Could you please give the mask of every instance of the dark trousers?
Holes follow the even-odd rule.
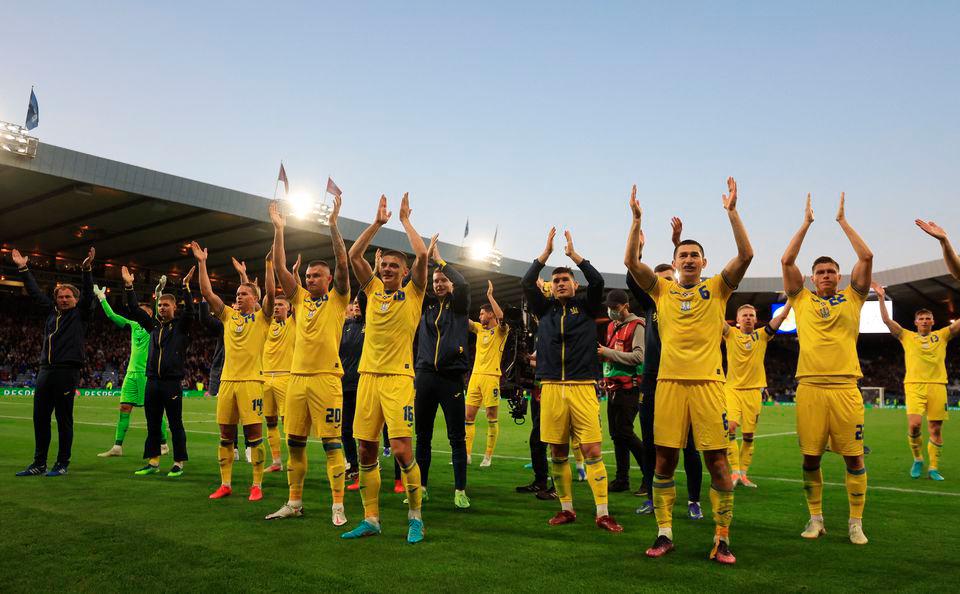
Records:
[[[641,466],[643,474],[642,485],[652,498],[652,481],[655,469],[656,455],[654,440],[654,420],[656,381],[645,378],[641,387],[642,400],[640,406],[640,419],[643,449],[642,462]],[[702,483],[702,463],[700,455],[694,445],[692,430],[688,432],[687,444],[683,450],[683,461],[687,482],[688,500],[700,502]]]
[[[451,448],[454,474],[455,489],[461,490],[466,488],[467,478],[467,463],[465,437],[465,406],[464,395],[465,391],[462,374],[446,375],[429,371],[418,371],[415,380],[415,429],[417,438],[416,447],[416,459],[420,469],[422,485],[427,486],[432,452],[432,439],[438,406],[443,410],[448,438]]]
[[[629,482],[630,455],[632,454],[638,464],[642,469],[644,449],[641,439],[636,434],[634,430],[634,422],[639,412],[640,388],[636,387],[631,389],[612,391],[608,393],[607,415],[610,434],[614,447],[616,466],[616,480]]]
[[[358,471],[359,466],[356,441],[353,436],[354,419],[356,408],[356,402],[357,394],[356,387],[344,388],[343,393],[342,418],[342,439],[344,452],[347,463],[350,465],[351,471]]]
[[[530,449],[531,461],[534,473],[534,480],[536,484],[546,486],[548,477],[547,446],[540,438],[540,414],[541,408],[539,398],[532,397],[530,401],[532,427],[529,441]]]
[[[51,438],[51,415],[55,414],[58,428],[58,445],[57,464],[69,465],[72,450],[73,432],[73,410],[75,394],[80,379],[80,370],[71,368],[41,368],[38,376],[33,405],[33,418],[35,438],[35,448],[34,463],[38,465],[46,465]]]
[[[144,402],[144,410],[147,422],[147,435],[144,447],[144,458],[147,459],[160,456],[162,433],[162,418],[166,414],[170,432],[174,461],[179,462],[188,460],[186,444],[186,435],[183,423],[182,412],[182,393],[181,382],[178,378],[168,380],[148,378],[146,384]]]

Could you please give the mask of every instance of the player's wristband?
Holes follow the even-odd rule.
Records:
[[[30,271],[28,270],[30,269],[26,266],[22,267],[24,268],[18,268],[18,273],[22,273]]]
[[[440,269],[444,268],[447,264],[447,262],[441,258],[439,257],[435,259],[435,261]]]

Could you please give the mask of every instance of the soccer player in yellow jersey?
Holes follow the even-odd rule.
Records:
[[[264,387],[263,385],[264,401],[263,411],[267,427],[267,437],[271,452],[272,462],[265,472],[278,472],[282,470],[281,455],[281,440],[278,423],[284,415],[284,404],[296,340],[296,318],[290,315],[290,304],[285,296],[276,296],[274,306],[272,320],[264,346],[263,357]]]
[[[475,422],[480,406],[485,408],[488,425],[486,451],[479,467],[483,468],[491,466],[493,453],[499,433],[498,416],[500,394],[501,360],[510,326],[502,323],[504,313],[494,298],[492,281],[488,281],[487,297],[489,302],[480,306],[479,323],[471,320],[469,324],[469,331],[477,335],[475,360],[467,391],[465,416],[467,448],[468,458],[471,454],[476,429]]]
[[[737,185],[732,177],[727,180],[729,194],[723,196],[723,204],[732,228],[738,253],[719,274],[701,281],[701,273],[707,264],[703,248],[698,242],[688,239],[675,246],[673,266],[678,272],[678,281],[657,276],[651,267],[640,260],[644,241],[641,225],[642,212],[633,186],[630,202],[633,218],[624,260],[633,279],[656,303],[662,351],[655,397],[654,438],[657,452],[653,488],[654,506],[659,528],[658,537],[646,553],[648,557],[660,557],[673,550],[672,510],[676,495],[674,476],[680,450],[686,445],[692,421],[695,446],[702,452],[711,478],[710,496],[716,528],[714,542],[709,558],[724,564],[736,563],[729,546],[729,531],[733,510],[733,485],[727,461],[727,423],[723,385],[724,380],[720,345],[727,301],[743,277],[753,257],[753,251],[737,209]]]
[[[295,276],[286,269],[284,239],[284,218],[277,203],[271,203],[269,212],[274,226],[274,266],[284,292],[290,299],[296,321],[296,343],[291,364],[284,411],[284,427],[289,451],[288,466],[289,495],[287,503],[265,519],[281,519],[303,515],[302,491],[307,470],[306,442],[311,432],[321,438],[326,456],[326,468],[332,494],[332,523],[339,527],[347,523],[343,502],[345,479],[345,461],[341,439],[343,398],[341,380],[343,373],[339,350],[346,309],[350,301],[349,274],[346,249],[338,228],[338,216],[342,201],[335,195],[333,209],[328,221],[336,262],[334,271],[326,261],[316,260],[307,263],[304,287],[299,287]]]
[[[262,499],[262,482],[265,453],[262,436],[263,395],[262,350],[272,320],[268,313],[273,310],[275,286],[273,274],[268,265],[266,277],[266,296],[261,310],[257,310],[259,291],[256,285],[243,282],[236,291],[236,308],[225,305],[212,288],[206,266],[208,253],[194,241],[191,246],[198,267],[201,292],[210,307],[210,312],[222,322],[225,355],[220,388],[217,398],[217,421],[220,426],[220,442],[218,453],[222,485],[209,497],[215,500],[232,494],[232,481],[233,451],[238,422],[242,424],[246,445],[251,449],[253,477],[249,500],[254,501]]]
[[[727,452],[734,487],[738,484],[753,488],[757,486],[746,476],[754,453],[754,436],[762,406],[762,394],[767,385],[764,362],[768,342],[774,337],[791,310],[789,304],[782,308],[778,315],[760,330],[756,330],[757,316],[755,307],[746,303],[737,309],[737,331],[724,324],[723,333],[727,356],[727,375],[724,389],[725,393],[729,444]],[[736,429],[741,426],[743,443],[739,448],[736,439]]]
[[[841,277],[838,263],[830,257],[822,256],[813,261],[812,276],[815,292],[804,287],[804,278],[796,262],[802,243],[814,217],[809,193],[807,197],[804,221],[789,243],[781,260],[785,292],[795,314],[799,344],[799,357],[796,375],[798,386],[796,396],[797,431],[803,460],[804,491],[811,518],[802,534],[804,538],[815,539],[825,533],[822,511],[823,476],[820,468],[822,456],[828,443],[831,450],[843,456],[846,464],[846,484],[849,506],[848,534],[851,542],[858,545],[868,543],[861,524],[867,487],[867,477],[863,453],[864,404],[857,382],[862,376],[857,351],[861,309],[871,287],[873,253],[845,218],[844,197],[842,192],[836,218],[857,255],[857,262],[852,269],[849,287],[839,290]]]
[[[408,271],[406,257],[401,251],[383,251],[378,278],[363,256],[375,236],[393,214],[388,210],[386,196],[381,196],[374,222],[360,234],[349,253],[351,266],[367,298],[365,336],[359,368],[360,377],[357,394],[354,434],[359,441],[360,487],[365,519],[355,528],[343,534],[341,538],[350,539],[377,535],[381,532],[379,506],[380,473],[378,458],[380,433],[386,422],[390,440],[391,451],[400,464],[409,507],[407,541],[412,544],[422,541],[424,532],[421,510],[422,495],[419,469],[412,450],[414,394],[413,340],[420,318],[427,280],[428,248],[411,224],[409,199],[405,192],[398,215],[416,257],[408,281],[404,279]]]
[[[921,476],[923,469],[921,426],[922,416],[927,415],[929,440],[927,449],[929,458],[928,477],[939,482],[945,479],[939,472],[939,462],[943,443],[942,423],[949,418],[947,410],[947,374],[945,360],[948,342],[960,332],[960,320],[933,332],[934,316],[930,310],[920,309],[914,313],[915,332],[907,330],[891,319],[885,303],[885,289],[875,282],[872,286],[879,298],[881,317],[893,336],[899,340],[904,349],[906,373],[904,379],[908,425],[908,439],[914,459],[910,474],[915,480]]]

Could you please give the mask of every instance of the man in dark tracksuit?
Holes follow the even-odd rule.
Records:
[[[12,250],[12,257],[28,293],[41,305],[51,310],[45,322],[39,371],[33,405],[33,417],[35,440],[34,460],[25,470],[18,472],[16,476],[60,476],[66,474],[71,455],[73,436],[73,411],[74,399],[84,361],[84,353],[86,326],[93,314],[93,285],[91,268],[96,252],[91,247],[82,265],[82,291],[70,284],[62,284],[56,288],[53,302],[41,291],[28,267],[28,260],[16,250]],[[59,441],[57,459],[52,469],[48,473],[46,465],[51,436],[50,417],[55,413],[57,421]]]
[[[640,423],[643,446],[642,485],[636,495],[645,497],[645,501],[636,511],[641,514],[652,514],[654,510],[652,499],[652,482],[656,458],[653,429],[654,425],[655,395],[661,350],[656,307],[653,301],[646,292],[642,290],[628,273],[626,277],[628,289],[640,305],[641,314],[645,321],[644,367],[641,385]],[[686,446],[683,451],[684,469],[687,480],[688,502],[688,515],[694,519],[702,519],[700,500],[702,480],[702,461],[693,441],[693,432],[690,431]],[[658,264],[653,271],[658,275],[672,280],[675,271],[670,264]]]
[[[148,463],[135,474],[141,475],[158,473],[162,417],[166,414],[172,442],[174,463],[167,476],[181,476],[187,458],[186,437],[182,416],[182,383],[192,324],[195,318],[193,299],[188,285],[181,285],[180,298],[183,302],[182,312],[177,312],[177,299],[169,294],[160,295],[157,304],[157,318],[152,317],[139,308],[137,296],[133,288],[133,277],[124,266],[122,270],[128,307],[135,321],[151,333],[146,374],[147,380],[145,392],[144,409],[147,419],[147,436],[144,448],[144,458]]]
[[[424,300],[418,335],[415,387],[416,460],[420,469],[423,488],[426,492],[431,461],[431,444],[438,405],[442,409],[452,453],[455,488],[454,504],[458,508],[468,508],[470,504],[465,492],[467,479],[467,462],[465,432],[464,376],[468,369],[467,348],[470,299],[468,284],[462,275],[442,259],[434,243],[429,256],[437,266],[433,274],[434,295],[427,295]]]
[[[214,336],[216,341],[213,355],[211,359],[208,386],[208,391],[211,396],[216,397],[219,391],[220,379],[224,362],[225,355],[223,341],[223,329],[222,322],[211,314],[209,305],[206,301],[202,301],[199,310],[199,318],[202,325]]]
[[[357,301],[350,303],[346,310],[346,317],[342,332],[339,353],[344,374],[341,380],[343,393],[342,438],[344,452],[349,469],[346,476],[347,482],[355,482],[359,476],[359,467],[356,442],[353,436],[353,424],[356,407],[357,390],[359,379],[358,365],[362,352],[364,336],[364,325],[363,308],[358,301],[362,297],[365,301],[365,293],[361,292]]]

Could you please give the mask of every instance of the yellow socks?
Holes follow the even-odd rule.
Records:
[[[822,517],[822,503],[823,481],[821,469],[818,467],[812,470],[805,468],[803,470],[803,488],[809,512],[811,516]]]
[[[158,467],[160,458],[161,457],[157,456],[155,457],[151,457],[148,461],[148,463],[152,466]]]
[[[563,510],[572,510],[572,472],[568,461],[568,457],[556,458],[558,457],[551,458],[554,483],[555,488]]]
[[[942,452],[942,443],[938,444],[934,443],[931,439],[928,442],[928,451],[929,461],[928,470],[938,470],[939,462]]]
[[[851,519],[861,519],[863,515],[863,511],[865,504],[867,485],[867,479],[866,468],[855,470],[847,469],[846,476],[846,485]]]
[[[264,462],[266,453],[262,438],[247,442],[247,446],[251,448],[251,458],[253,481],[253,486],[261,486],[264,473]]]
[[[711,485],[710,492],[710,497],[716,529],[716,536],[721,539],[725,540],[729,540],[729,528],[732,522],[734,495],[733,491],[722,491],[717,489]]]
[[[410,518],[420,518],[420,514],[422,499],[421,478],[420,469],[414,457],[407,466],[401,466],[402,473],[401,478],[407,494]]]
[[[381,485],[380,469],[379,462],[377,461],[369,465],[360,464],[359,480],[361,497],[364,510],[364,517],[377,519],[379,522],[379,493]]]
[[[676,489],[673,475],[665,475],[655,474],[652,482],[654,510],[658,525],[662,529],[672,529],[672,512],[676,496]]]
[[[604,463],[601,457],[591,458],[585,460],[587,479],[593,494],[594,499],[596,506],[606,506],[608,502],[608,484],[607,475]]]
[[[908,434],[908,441],[915,461],[918,460],[922,460],[922,455],[921,451],[922,445],[922,436],[919,431],[915,434]]]
[[[578,466],[583,465],[584,461],[584,457],[579,443],[573,444],[573,447],[575,460]]]
[[[727,459],[732,473],[738,473],[740,470],[740,454],[735,433],[728,433]]]
[[[277,425],[269,426],[268,424],[267,429],[267,436],[273,462],[279,462],[281,459],[281,439],[279,429]]]
[[[475,422],[466,421],[465,424],[465,429],[466,451],[469,456],[472,452],[472,449],[475,437],[476,429]]]
[[[298,440],[288,439],[288,454],[287,471],[289,490],[289,502],[297,504],[302,503],[303,486],[307,470],[307,455],[306,450],[307,442]]]
[[[488,420],[487,439],[485,454],[486,457],[492,457],[495,448],[499,433],[499,425],[498,420],[494,419],[495,420]]]
[[[751,465],[754,451],[754,444],[753,437],[748,438],[744,437],[740,446],[739,463],[739,468],[742,474],[746,475],[750,465]]]
[[[345,459],[343,451],[342,442],[338,439],[333,439],[329,441],[324,441],[323,445],[326,455],[326,464],[327,476],[331,486],[332,498],[334,504],[343,504],[345,481]]]
[[[220,469],[221,485],[231,485],[232,475],[232,468],[234,460],[234,444],[233,440],[221,439],[219,443],[218,452],[218,460]]]

